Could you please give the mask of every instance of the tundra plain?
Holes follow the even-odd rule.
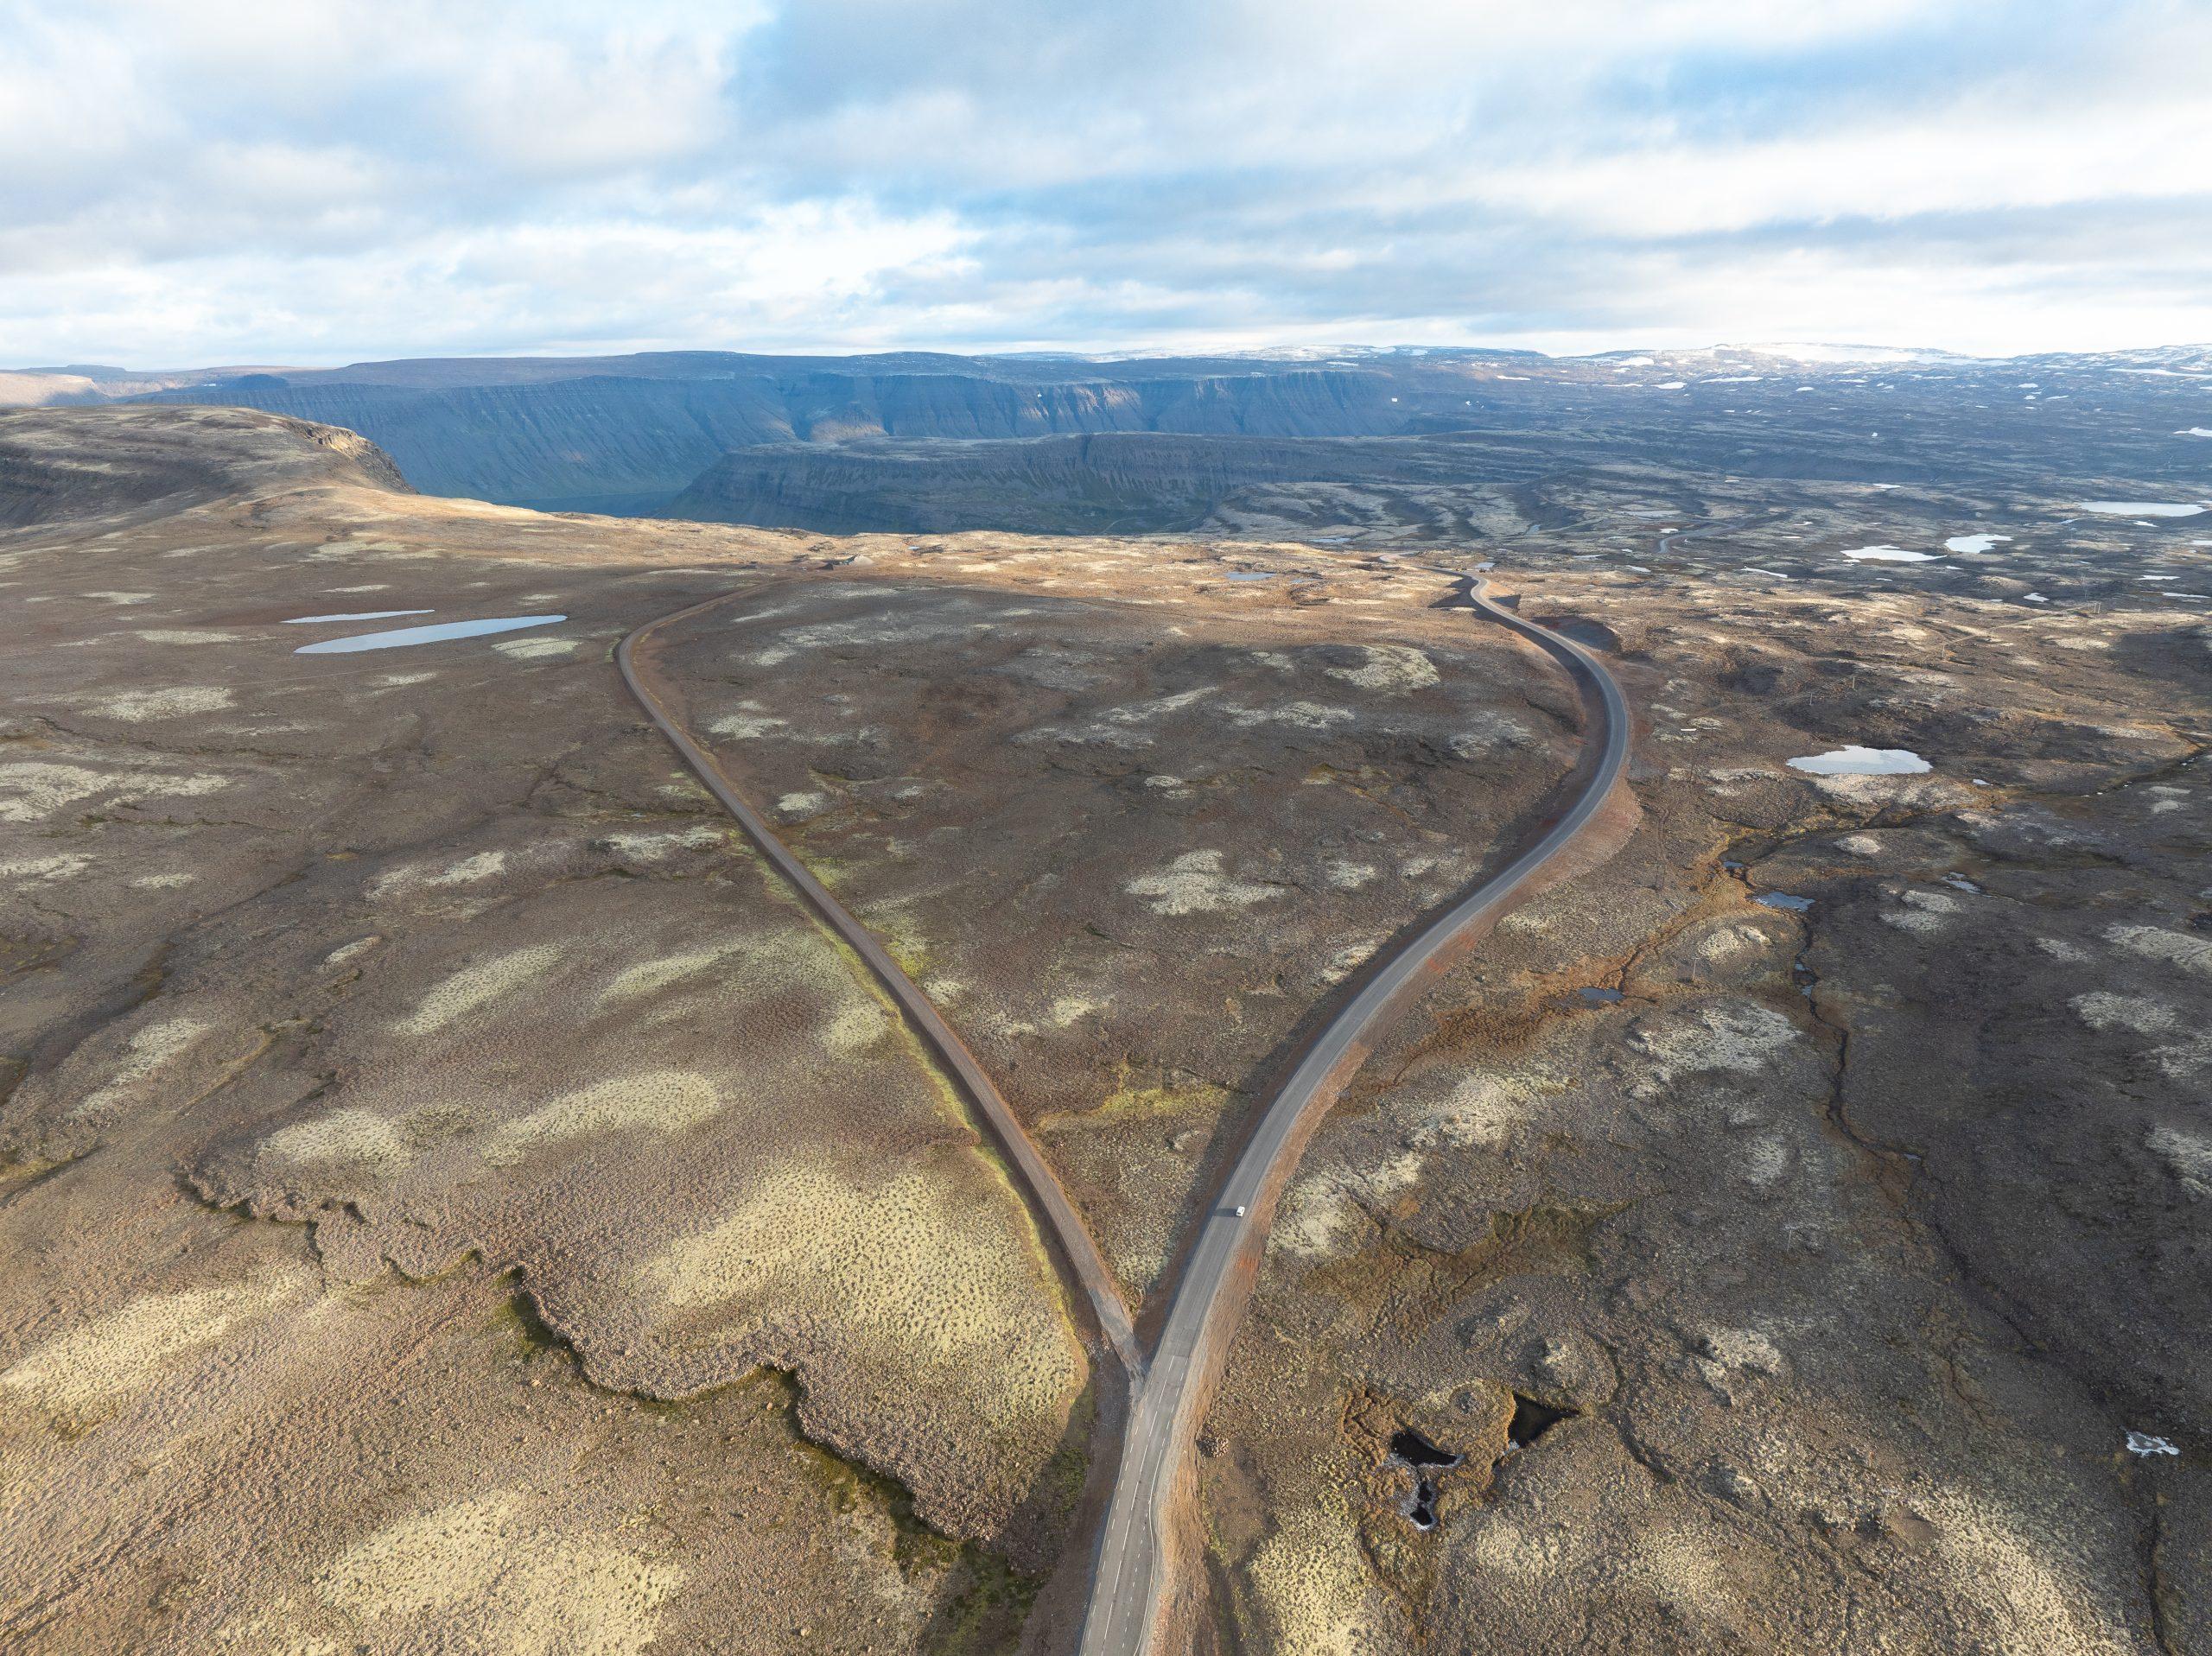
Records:
[[[1975,465],[1900,482],[1758,474],[1650,452],[1454,487],[1448,519],[1331,485],[1181,534],[853,534],[572,515],[420,495],[361,437],[254,409],[141,404],[0,414],[0,594],[16,619],[0,746],[0,1633],[24,1651],[1058,1651],[1071,1636],[1117,1405],[1112,1373],[1005,1158],[860,965],[775,877],[626,694],[610,653],[639,625],[715,597],[655,644],[684,727],[962,1032],[1059,1176],[1141,1317],[1283,1058],[1390,938],[1494,867],[1539,825],[1580,746],[1573,693],[1530,649],[1440,602],[1478,561],[1529,616],[1602,650],[1637,711],[1634,835],[1505,921],[1397,1027],[1315,1138],[1286,1195],[1191,1480],[1204,1541],[1172,1616],[1172,1647],[1223,1653],[1433,1649],[2212,1651],[2212,1386],[2206,1361],[2211,1051],[2212,513],[2107,511],[2204,499],[2168,469],[2037,473]],[[301,656],[315,641],[487,617],[532,622],[497,635]],[[1855,748],[1913,755],[1919,771],[1791,765]]]

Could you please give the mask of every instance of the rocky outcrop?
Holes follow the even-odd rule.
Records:
[[[409,491],[410,485],[387,454],[353,431],[232,408],[44,408],[0,414],[0,527],[22,527],[66,520],[174,511],[200,502],[250,492],[266,493],[317,485]]]

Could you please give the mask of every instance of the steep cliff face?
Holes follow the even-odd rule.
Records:
[[[1466,457],[1416,441],[1243,437],[1136,432],[997,441],[932,441],[765,446],[727,454],[668,504],[668,516],[834,532],[950,532],[964,529],[1000,528],[1027,532],[1173,530],[1195,528],[1232,493],[1259,484],[1345,480],[1416,482],[1470,469]]]
[[[151,375],[81,364],[26,369],[11,394],[244,406],[351,428],[379,444],[424,491],[536,506],[638,515],[680,511],[820,529],[1030,526],[1184,528],[1224,511],[1239,523],[1303,524],[1322,534],[1357,522],[1421,523],[1445,533],[1480,506],[1467,489],[1522,473],[1509,447],[1595,461],[1626,449],[1727,474],[1897,485],[1940,479],[1955,467],[1957,396],[1973,385],[1986,425],[1967,437],[2012,453],[2026,477],[2088,459],[2115,475],[2202,479],[2201,352],[2029,358],[2007,363],[1819,364],[1737,350],[1555,359],[1462,349],[1300,357],[1093,359],[900,352],[836,358],[690,352],[589,358],[416,359],[321,370],[219,370]],[[1185,446],[974,453],[966,445],[1147,436]],[[1287,489],[1453,490],[1453,500],[1403,492],[1373,505]],[[1233,454],[1238,485],[1268,495],[1238,505],[1222,489]],[[1317,443],[1290,471],[1268,443]],[[1344,442],[1382,442],[1348,470]],[[2023,401],[2013,382],[2032,377],[2045,390]],[[897,449],[929,443],[946,452],[925,457]]]
[[[513,503],[617,511],[654,511],[728,451],[769,443],[833,444],[864,439],[974,440],[1125,432],[1343,437],[1400,429],[1405,420],[1383,375],[1334,370],[1109,377],[1056,380],[945,371],[839,371],[796,366],[792,371],[723,371],[715,377],[595,375],[470,384],[353,377],[355,370],[315,375],[259,375],[158,393],[158,401],[238,404],[353,428],[376,441],[427,492]]]
[[[1371,375],[1315,371],[1280,374],[1199,375],[1025,384],[973,376],[941,374],[818,375],[779,384],[796,435],[806,441],[834,441],[870,437],[911,439],[1001,439],[1083,434],[1138,432],[1283,436],[1368,435],[1402,425],[1382,378]]]

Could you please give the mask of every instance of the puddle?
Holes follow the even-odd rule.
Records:
[[[431,625],[324,640],[299,647],[294,654],[346,653],[404,646],[496,633],[561,623],[568,618],[562,613],[539,616],[495,618]]]
[[[1593,985],[1581,987],[1550,998],[1546,1004],[1559,1010],[1571,1012],[1621,1003],[1625,998],[1622,990]]]
[[[1507,1444],[1492,1466],[1493,1481],[1497,1469],[1516,1454],[1534,1445],[1561,1421],[1576,1418],[1578,1410],[1554,1407],[1517,1393],[1514,1394],[1516,1408],[1507,1429]]]
[[[1275,572],[1255,571],[1235,571],[1226,574],[1227,581],[1244,582],[1268,581],[1275,578]]]
[[[1399,1431],[1391,1439],[1389,1460],[1405,1465],[1414,1473],[1415,1488],[1399,1509],[1417,1529],[1426,1531],[1435,1527],[1437,1489],[1430,1473],[1459,1466],[1465,1458],[1440,1447],[1409,1428]]]
[[[1944,542],[1946,549],[1955,554],[1974,554],[1986,553],[1999,543],[2010,543],[2012,537],[2000,534],[1980,533],[1950,537]]]
[[[1936,561],[1936,555],[1885,545],[1879,545],[1842,551],[1841,555],[1847,560],[1904,563],[1912,563]]]
[[[1530,1446],[1561,1421],[1574,1418],[1576,1412],[1571,1409],[1555,1408],[1516,1393],[1515,1413],[1508,1427],[1509,1453]]]
[[[1815,899],[1777,891],[1760,893],[1752,899],[1757,904],[1772,909],[1803,913],[1814,906]]]
[[[1925,773],[1932,768],[1929,763],[1910,750],[1870,748],[1852,744],[1818,755],[1793,758],[1787,762],[1790,769],[1815,775],[1904,775]]]

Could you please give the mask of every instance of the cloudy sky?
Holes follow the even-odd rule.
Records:
[[[1528,344],[1548,350],[1819,339],[2004,352],[2212,340],[2212,0],[821,0],[681,3],[677,0],[0,0],[0,364],[327,364],[375,357],[644,349],[1103,348],[1347,342]]]

